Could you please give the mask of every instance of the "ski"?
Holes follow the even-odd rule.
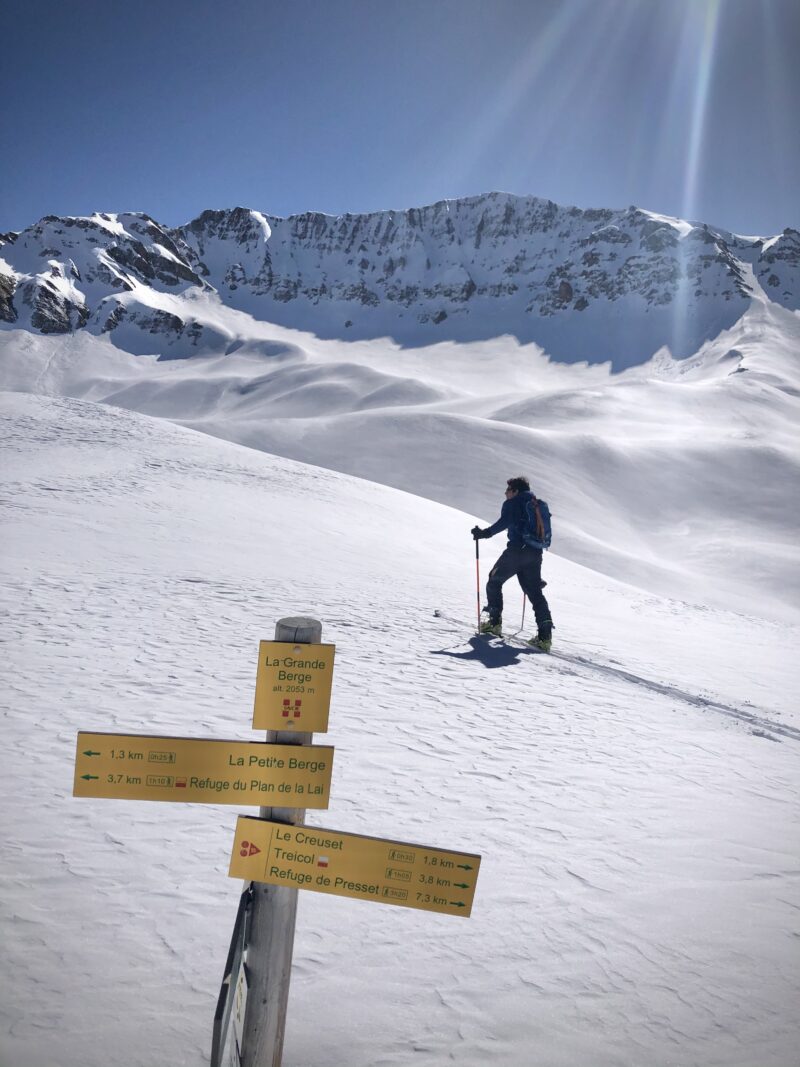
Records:
[[[512,634],[500,634],[475,632],[475,636],[480,638],[492,640],[493,639],[501,643],[510,644],[534,654],[545,655],[552,654],[531,644],[528,639],[520,636],[516,633]]]
[[[520,631],[508,634],[497,634],[472,630],[472,635],[488,642],[495,641],[502,643],[510,644],[534,654],[541,655],[553,655],[553,651],[547,652],[530,644],[528,640],[522,636]],[[439,618],[456,626],[460,629],[466,625],[463,621],[450,617],[436,608],[433,613],[434,617]]]

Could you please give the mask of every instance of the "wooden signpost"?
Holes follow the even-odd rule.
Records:
[[[469,917],[481,860],[479,855],[305,826],[305,808],[328,808],[334,748],[312,744],[314,732],[327,732],[335,646],[321,643],[321,623],[301,616],[278,621],[274,641],[260,642],[252,727],[267,730],[264,743],[147,735],[80,732],[77,738],[73,795],[86,798],[259,805],[259,817],[238,816],[229,874],[249,882],[242,896],[214,1023],[211,1067],[221,1067],[228,1037],[232,1033],[231,1061],[241,1067],[280,1067],[281,1063],[299,888],[422,910]]]

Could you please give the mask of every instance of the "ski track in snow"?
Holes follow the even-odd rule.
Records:
[[[12,609],[4,627],[3,873],[0,1062],[18,1067],[151,1067],[207,1064],[213,1011],[241,886],[227,876],[236,807],[76,800],[70,796],[77,729],[249,738],[257,646],[282,615],[316,615],[337,648],[329,742],[336,747],[331,808],[308,816],[314,825],[482,853],[473,917],[465,920],[309,893],[301,894],[284,1060],[286,1067],[400,1067],[405,1064],[524,1067],[754,1067],[789,1067],[796,1062],[800,814],[796,745],[765,743],[723,690],[716,706],[693,693],[697,673],[723,680],[738,654],[713,640],[723,623],[699,609],[688,619],[703,663],[672,659],[673,686],[568,651],[549,657],[510,647],[477,651],[465,631],[431,615],[436,604],[456,620],[471,600],[451,547],[471,524],[465,515],[391,490],[249,451],[135,415],[84,403],[6,396],[2,597]],[[596,646],[569,605],[574,585],[587,617],[602,615],[606,645],[658,663],[661,602],[612,583],[596,593],[587,578],[548,559],[551,601],[564,606],[557,636],[568,647]],[[755,670],[759,706],[779,707],[786,694]],[[788,660],[795,638],[791,627],[773,627],[769,639]]]
[[[754,733],[767,739],[778,740],[771,735],[778,734],[800,742],[800,730],[788,724],[756,714],[743,708],[729,705],[698,694],[689,693],[675,686],[647,679],[613,665],[554,648],[549,654],[552,659],[603,674],[693,705],[700,708],[716,711],[750,725]],[[531,648],[526,640],[517,633],[503,635],[502,639],[486,643],[486,638],[476,636],[468,642],[474,651],[463,655],[481,658],[480,645],[487,645],[494,650],[482,657],[486,660],[494,659],[497,666],[513,663],[519,659],[519,655],[509,655],[502,649],[509,644],[519,648],[528,656],[538,656],[542,654]],[[469,630],[469,626],[462,620],[451,618],[435,610],[434,615],[456,626],[461,633]]]

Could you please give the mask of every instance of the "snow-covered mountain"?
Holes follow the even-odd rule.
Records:
[[[312,824],[482,853],[476,905],[470,922],[308,893],[301,902],[287,1033],[287,1061],[317,1067],[458,1063],[464,1067],[788,1066],[796,1052],[798,771],[797,659],[800,370],[797,233],[746,239],[642,212],[583,212],[496,195],[381,216],[277,220],[246,210],[208,214],[173,232],[140,214],[45,220],[0,246],[1,595],[12,607],[4,633],[1,869],[0,1061],[19,1067],[152,1067],[161,1063],[207,1064],[210,1023],[240,885],[226,876],[233,821],[229,808],[70,799],[77,729],[227,737],[248,735],[256,648],[282,615],[318,616],[338,652],[329,741],[338,749],[332,806]],[[496,518],[507,476],[525,472],[554,511],[554,544],[543,565],[556,628],[553,656],[474,637],[475,561],[470,526]],[[520,591],[506,586],[505,630],[521,625]],[[482,580],[505,538],[480,543]]]
[[[0,388],[94,400],[165,418],[250,447],[380,482],[491,519],[508,472],[526,472],[557,515],[556,552],[570,560],[661,595],[749,612],[755,599],[770,618],[796,617],[800,556],[791,486],[800,478],[800,316],[797,312],[799,236],[794,230],[772,239],[744,238],[644,212],[577,211],[539,200],[490,195],[406,212],[332,218],[309,214],[282,221],[251,211],[210,212],[172,232],[140,214],[45,220],[0,246],[5,298],[0,326]],[[540,344],[520,344],[513,332],[538,335]],[[390,339],[408,326],[415,344]],[[678,332],[686,345],[659,346]],[[594,365],[573,361],[580,352]]]
[[[172,230],[141,214],[97,214],[89,218],[47,217],[23,232],[0,236],[0,321],[45,333],[66,333],[80,328],[111,336],[115,344],[132,353],[157,352],[164,358],[223,351],[240,340],[216,329],[204,296],[260,320],[335,338],[390,337],[407,346],[450,340],[468,341],[510,334],[524,342],[534,341],[559,360],[611,361],[615,369],[646,361],[662,346],[685,358],[746,312],[756,283],[784,308],[800,307],[800,234],[791,228],[772,238],[745,237],[640,210],[583,210],[536,198],[493,193],[414,209],[338,216],[308,213],[283,219],[243,208],[205,212],[186,225]]]

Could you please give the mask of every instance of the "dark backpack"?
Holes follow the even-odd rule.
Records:
[[[542,550],[550,548],[552,536],[551,525],[551,514],[547,503],[531,494],[530,498],[526,500],[525,511],[526,524],[522,536],[523,541],[525,545]]]

